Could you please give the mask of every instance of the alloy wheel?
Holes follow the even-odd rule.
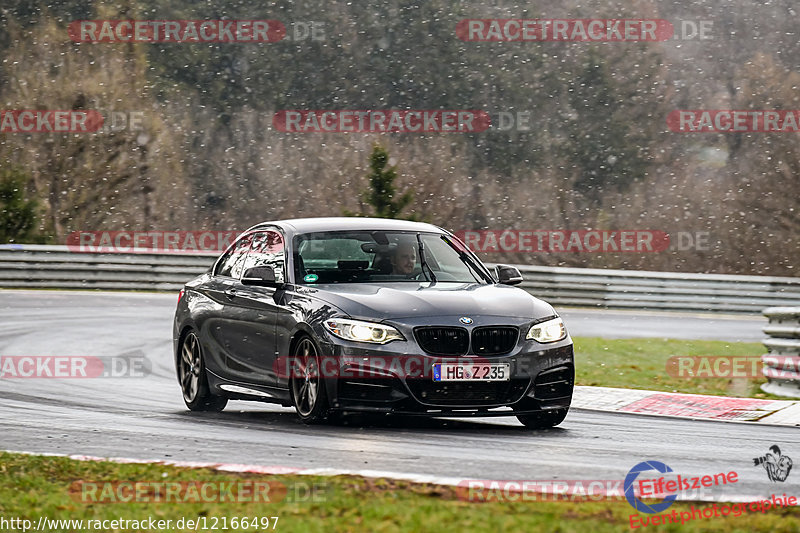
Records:
[[[181,351],[180,368],[180,373],[179,377],[184,400],[189,403],[194,402],[198,393],[200,382],[201,359],[200,346],[196,335],[192,332],[185,337]]]
[[[320,393],[320,382],[319,361],[316,348],[309,338],[304,338],[299,343],[296,349],[296,371],[298,375],[292,380],[292,390],[297,411],[301,416],[306,417],[311,415],[319,399]]]

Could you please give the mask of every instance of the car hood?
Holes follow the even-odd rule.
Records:
[[[435,284],[415,282],[411,283],[372,284],[330,284],[315,286],[315,296],[339,308],[354,318],[377,319],[420,318],[430,316],[497,316],[533,319],[549,317],[557,314],[550,305],[519,288],[506,285],[488,285],[442,282]]]

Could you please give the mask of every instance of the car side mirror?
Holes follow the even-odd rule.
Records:
[[[242,277],[241,282],[244,285],[259,286],[281,288],[284,284],[280,282],[276,281],[275,273],[272,267],[268,266],[258,266],[247,269]]]
[[[522,275],[516,267],[505,265],[497,265],[496,267],[499,283],[509,285],[515,285],[521,283],[523,279]]]

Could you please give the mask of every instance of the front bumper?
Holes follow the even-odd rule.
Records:
[[[337,411],[433,416],[503,416],[538,413],[544,410],[569,408],[574,386],[574,361],[572,340],[568,337],[557,343],[542,345],[532,341],[520,340],[510,353],[497,356],[480,356],[469,354],[459,357],[444,357],[425,354],[412,341],[393,347],[394,342],[383,346],[365,346],[354,343],[333,343],[324,350],[332,356],[329,364],[336,366],[335,372],[325,372],[326,387],[331,407]],[[507,381],[433,381],[433,364],[445,362],[509,363],[511,378]]]

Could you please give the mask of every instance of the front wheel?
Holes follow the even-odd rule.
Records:
[[[191,411],[222,411],[228,402],[227,398],[218,396],[211,393],[208,383],[200,341],[194,331],[190,331],[184,338],[181,347],[177,365],[178,377],[182,391],[184,402]]]
[[[292,355],[295,363],[290,385],[291,397],[298,415],[302,421],[308,424],[317,424],[326,422],[329,417],[329,412],[324,379],[321,371],[319,353],[313,341],[308,337],[303,337],[296,345]]]
[[[564,408],[560,409],[554,409],[528,415],[517,415],[518,420],[526,427],[532,429],[544,429],[556,426],[562,422],[567,415],[569,408]]]

